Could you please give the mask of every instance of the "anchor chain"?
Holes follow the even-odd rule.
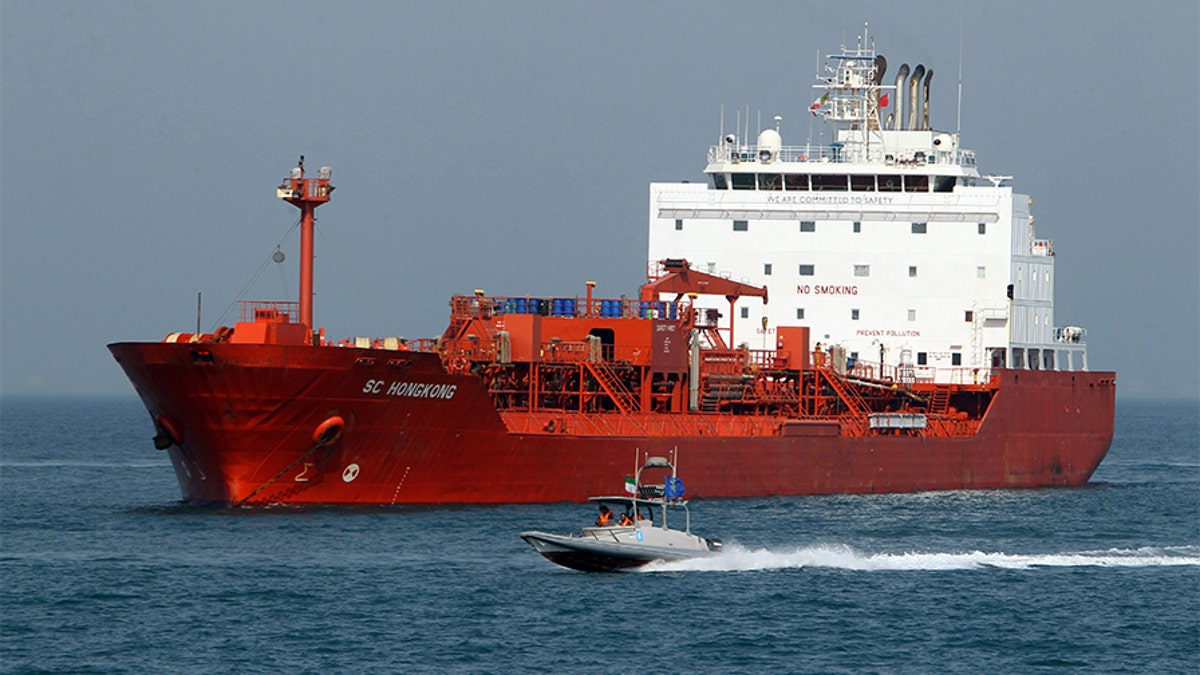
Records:
[[[329,443],[322,439],[314,442],[310,448],[300,455],[288,465],[271,478],[265,482],[244,498],[234,504],[235,507],[243,506],[249,502],[262,491],[281,478],[302,462],[306,461],[315,452],[321,449],[330,447]]]

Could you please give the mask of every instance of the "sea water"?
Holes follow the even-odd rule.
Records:
[[[167,455],[153,449],[150,418],[133,396],[110,399],[1,399],[0,408],[0,670],[6,673],[45,672],[96,673],[533,673],[705,672],[860,673],[1200,672],[1200,409],[1196,402],[1119,402],[1113,448],[1089,484],[1078,488],[692,501],[693,530],[725,540],[726,556],[653,566],[634,573],[586,574],[554,566],[517,538],[523,529],[572,529],[595,518],[589,506],[577,504],[442,507],[229,509],[183,505]]]

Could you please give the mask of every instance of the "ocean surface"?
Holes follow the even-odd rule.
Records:
[[[1200,409],[1196,402],[1119,402],[1113,448],[1091,482],[1081,488],[692,501],[693,530],[724,539],[729,554],[717,560],[667,565],[633,573],[585,574],[556,567],[517,538],[522,529],[573,529],[595,518],[589,505],[561,504],[488,507],[229,509],[183,505],[166,455],[153,449],[150,419],[133,395],[109,399],[0,399],[0,671],[7,673],[589,673],[666,672],[879,673],[1200,672]]]

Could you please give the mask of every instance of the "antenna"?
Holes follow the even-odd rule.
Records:
[[[961,128],[961,114],[962,92],[963,58],[963,21],[960,17],[960,33],[959,56],[959,72],[957,92],[956,131],[956,137],[960,134]]]

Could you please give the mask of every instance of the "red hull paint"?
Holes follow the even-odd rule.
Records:
[[[634,435],[578,435],[562,432],[516,433],[508,428],[543,429],[520,413],[499,414],[479,377],[447,374],[436,354],[366,349],[227,344],[117,343],[110,346],[152,416],[179,438],[168,448],[184,499],[217,503],[293,504],[501,503],[575,501],[612,490],[633,467],[636,450],[659,455],[675,449],[692,497],[726,497],[1062,486],[1085,484],[1108,451],[1113,432],[1115,389],[1112,372],[998,371],[999,388],[976,434],[962,437],[779,435],[768,432],[775,417],[747,427],[746,435],[682,434],[710,414],[638,414],[646,433]],[[346,421],[339,439],[327,446],[315,444],[312,436],[322,422],[336,416]],[[435,385],[387,390],[396,382]],[[576,430],[570,414],[553,416]],[[620,417],[615,412],[590,417]]]

